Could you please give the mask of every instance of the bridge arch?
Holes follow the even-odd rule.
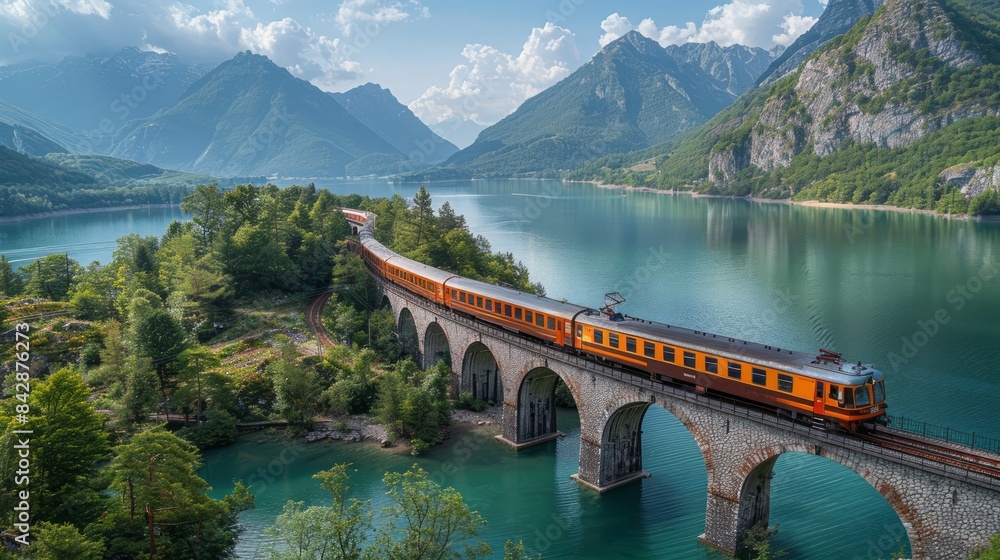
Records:
[[[407,307],[403,307],[399,312],[398,329],[399,342],[405,354],[410,355],[415,360],[419,360],[419,339],[415,321],[411,312]]]
[[[706,447],[699,440],[698,433],[684,411],[663,402],[658,403],[655,397],[642,398],[642,395],[630,394],[622,394],[614,398],[606,405],[604,415],[605,419],[601,430],[600,462],[597,489],[605,491],[636,479],[650,476],[643,469],[642,440],[643,422],[649,409],[655,406],[675,417],[698,445],[703,460],[708,464],[708,459],[705,455]],[[708,468],[709,480],[713,473]]]
[[[744,477],[739,493],[739,505],[736,524],[737,550],[744,549],[746,532],[758,524],[768,525],[770,520],[771,486],[774,467],[781,455],[798,453],[821,456],[848,469],[860,477],[879,493],[901,521],[910,545],[912,558],[923,558],[923,544],[920,539],[918,528],[920,524],[912,509],[906,506],[899,491],[890,484],[877,478],[871,471],[857,461],[841,456],[835,451],[828,451],[800,443],[790,443],[761,449],[739,474]],[[890,543],[886,550],[881,550],[882,557],[888,557],[895,552],[894,544]]]
[[[465,350],[462,366],[459,390],[471,392],[475,398],[494,404],[501,402],[503,398],[503,388],[500,369],[495,356],[488,346],[479,341],[475,341]]]
[[[392,309],[392,304],[390,299],[387,295],[383,294],[379,305],[379,309]]]
[[[517,446],[530,445],[550,440],[563,434],[557,430],[555,396],[557,380],[561,379],[567,386],[574,398],[575,402],[581,402],[579,392],[572,376],[561,375],[544,361],[533,360],[526,367],[519,379],[516,401]]]
[[[449,367],[451,367],[451,353],[448,338],[440,323],[433,321],[427,325],[424,338],[424,367],[430,367],[441,361],[446,361]]]

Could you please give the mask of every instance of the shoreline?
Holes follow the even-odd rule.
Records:
[[[72,215],[97,213],[110,211],[131,210],[178,207],[179,209],[179,204],[168,204],[163,203],[159,204],[129,205],[108,207],[73,209],[61,210],[50,212],[31,214],[19,216],[8,216],[0,217],[0,223],[8,223],[47,218],[67,216]]]
[[[870,210],[928,215],[934,217],[967,221],[992,222],[1000,222],[1000,216],[972,216],[965,214],[944,214],[931,210],[907,208],[885,205],[861,204],[822,202],[813,200],[805,201],[796,201],[789,199],[772,199],[744,196],[719,195],[699,193],[688,190],[672,189],[657,189],[649,187],[635,187],[628,185],[618,185],[589,180],[580,181],[572,180],[564,180],[565,183],[587,183],[592,184],[602,189],[619,190],[626,192],[648,192],[658,194],[681,194],[691,196],[695,198],[724,198],[746,200],[750,202],[819,208],[850,210]]]

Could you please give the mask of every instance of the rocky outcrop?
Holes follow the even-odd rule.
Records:
[[[963,164],[946,169],[937,177],[942,181],[958,187],[963,195],[968,199],[974,198],[989,189],[1000,190],[1000,165],[985,167],[977,167],[972,164]]]
[[[797,118],[789,118],[790,115],[795,115],[795,99],[791,96],[786,96],[769,104],[762,113],[750,136],[750,145],[749,164],[766,171],[790,165],[793,158],[803,149],[805,136],[803,127],[799,125]]]
[[[984,103],[968,102],[928,110],[903,81],[930,80],[928,65],[918,66],[919,56],[929,56],[954,69],[968,68],[982,63],[980,55],[963,44],[940,0],[889,0],[854,39],[808,60],[800,68],[791,93],[772,96],[760,107],[756,123],[744,143],[748,157],[742,160],[728,149],[713,150],[711,178],[718,183],[725,182],[748,164],[765,171],[790,165],[796,155],[808,146],[821,158],[840,150],[845,142],[873,143],[879,147],[893,149],[907,146],[932,132],[963,119],[998,114],[997,108]]]

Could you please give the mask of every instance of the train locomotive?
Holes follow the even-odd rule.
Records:
[[[363,211],[343,209],[349,220],[361,226],[354,246],[371,272],[411,293],[462,314],[599,361],[615,363],[654,380],[690,385],[700,391],[722,394],[782,412],[796,419],[855,432],[864,424],[885,422],[886,398],[883,375],[873,365],[847,362],[837,353],[822,349],[816,355],[625,316],[606,310],[600,311],[458,276],[400,256],[374,239],[374,216]]]

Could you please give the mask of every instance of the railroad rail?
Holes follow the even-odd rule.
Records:
[[[325,349],[334,346],[333,342],[329,337],[323,325],[322,314],[325,305],[331,296],[333,291],[329,290],[320,294],[312,301],[305,311],[305,317],[307,324],[315,337],[317,341],[319,354],[322,355]]]
[[[917,457],[951,465],[1000,479],[1000,456],[969,448],[964,448],[960,446],[939,440],[911,435],[898,430],[882,428],[876,431],[856,434],[858,438],[881,446]]]

